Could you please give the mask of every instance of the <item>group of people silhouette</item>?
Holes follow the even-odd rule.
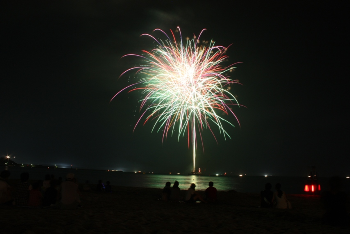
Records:
[[[181,194],[178,181],[175,181],[172,187],[170,182],[166,182],[165,186],[162,191],[162,196],[161,200],[166,201],[173,201],[177,202],[180,201],[184,201],[190,203],[201,202],[205,203],[210,202],[216,202],[217,200],[217,189],[213,186],[214,184],[213,182],[209,182],[209,186],[205,191],[205,195],[204,197],[199,193],[195,190],[196,186],[193,182],[188,189],[185,195],[186,196],[181,196]]]
[[[287,198],[285,192],[281,190],[281,184],[279,183],[278,182],[275,186],[275,192],[272,192],[272,187],[271,183],[266,183],[265,185],[265,189],[260,193],[261,197],[261,203],[260,207],[265,208],[269,208],[274,207],[280,209],[289,209],[291,208],[291,204],[289,200]]]
[[[49,207],[51,206],[70,209],[71,208],[76,208],[81,206],[79,186],[73,173],[68,173],[64,182],[61,177],[55,180],[54,175],[46,175],[44,181],[35,181],[29,184],[29,173],[25,172],[21,173],[19,182],[14,186],[9,185],[8,180],[11,173],[7,170],[0,172],[0,206],[35,207]],[[341,181],[340,177],[331,177],[329,181],[330,189],[322,193],[320,197],[325,211],[322,222],[333,225],[343,225],[347,223],[349,218],[346,208],[347,198],[347,194],[341,190]],[[170,201],[192,203],[200,202],[201,203],[216,202],[218,195],[213,182],[209,182],[209,187],[201,194],[196,191],[196,184],[192,183],[185,193],[180,190],[178,181],[175,181],[172,187],[170,182],[166,182],[165,186],[162,190],[161,200],[166,201]],[[281,188],[281,183],[275,184],[275,191],[272,191],[272,187],[271,183],[267,183],[264,190],[260,194],[260,208],[267,208],[290,209],[292,205],[287,198],[286,194]],[[97,183],[95,191],[100,192],[111,192],[112,188],[108,180],[104,185],[101,180]],[[87,181],[82,187],[83,191],[92,190]]]
[[[329,185],[330,189],[322,193],[320,197],[322,202],[325,213],[322,218],[323,223],[332,225],[337,226],[349,226],[349,216],[346,209],[347,198],[347,194],[341,190],[341,178],[337,176],[334,176],[329,179]],[[281,190],[281,184],[277,183],[275,186],[275,190],[273,193],[271,183],[266,183],[265,188],[260,194],[261,201],[260,207],[265,208],[270,208],[274,207],[280,209],[288,209],[292,208],[291,204],[286,195],[284,191]]]
[[[72,208],[76,208],[81,206],[79,186],[73,173],[68,173],[64,182],[61,178],[55,179],[54,175],[46,174],[44,181],[37,181],[29,182],[29,173],[25,172],[21,173],[19,182],[14,186],[10,186],[8,182],[11,173],[7,170],[3,170],[0,175],[0,205],[3,206],[30,207],[49,207]]]

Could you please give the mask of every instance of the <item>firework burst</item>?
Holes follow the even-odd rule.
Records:
[[[218,114],[222,112],[226,115],[232,114],[239,124],[238,119],[232,110],[232,106],[240,106],[235,96],[229,92],[231,84],[238,83],[238,80],[232,80],[226,74],[234,69],[235,63],[228,66],[223,66],[223,62],[228,58],[226,54],[227,47],[220,46],[216,46],[214,41],[203,41],[200,44],[200,36],[205,29],[203,29],[197,38],[195,35],[193,39],[186,38],[184,43],[179,26],[176,31],[180,34],[178,43],[172,30],[170,30],[173,40],[161,29],[154,29],[165,35],[166,39],[162,40],[157,39],[149,34],[142,34],[142,36],[149,36],[158,44],[153,50],[149,51],[143,50],[143,55],[133,54],[129,54],[122,56],[136,56],[143,59],[143,65],[137,66],[130,68],[123,72],[120,76],[130,71],[135,70],[139,81],[126,87],[117,93],[112,99],[124,90],[129,89],[131,91],[142,90],[142,98],[140,107],[141,115],[136,124],[134,130],[142,119],[144,119],[144,124],[150,120],[155,120],[152,131],[163,131],[163,139],[170,134],[177,133],[179,138],[187,134],[189,146],[192,142],[193,152],[193,172],[195,172],[195,162],[197,134],[200,136],[203,149],[202,131],[208,128],[216,139],[210,125],[216,125],[225,138],[230,136],[223,126],[223,121],[233,126],[234,125]]]

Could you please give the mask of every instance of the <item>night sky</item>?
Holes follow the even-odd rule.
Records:
[[[314,165],[321,176],[338,175],[350,175],[349,138],[349,94],[348,90],[349,68],[349,26],[347,7],[336,1],[189,1],[134,1],[130,0],[112,1],[73,0],[69,1],[2,1],[0,9],[1,24],[0,143],[0,156],[12,155],[17,163],[52,164],[82,168],[154,171],[152,172],[190,172],[192,167],[192,152],[187,147],[187,138],[168,137],[162,144],[162,133],[151,132],[153,123],[138,126],[133,133],[133,128],[139,116],[139,93],[122,93],[110,103],[113,95],[133,81],[133,72],[118,78],[123,71],[141,62],[136,58],[120,58],[126,53],[141,53],[142,49],[151,50],[155,45],[150,38],[139,36],[143,33],[152,33],[153,29],[160,28],[167,32],[180,26],[184,37],[198,35],[203,28],[207,29],[201,39],[215,40],[218,45],[231,45],[227,53],[231,63],[241,61],[231,78],[239,80],[243,85],[234,85],[231,90],[247,108],[233,108],[242,125],[240,127],[232,116],[227,118],[237,127],[226,127],[232,138],[225,141],[223,135],[217,134],[218,145],[209,131],[204,132],[204,153],[199,142],[197,166],[209,173],[225,173],[256,175],[306,175]]]

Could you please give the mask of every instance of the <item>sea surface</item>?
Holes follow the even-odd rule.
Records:
[[[22,172],[29,172],[30,176],[30,180],[44,180],[46,174],[53,174],[57,180],[60,176],[64,180],[68,172],[74,173],[78,183],[82,184],[87,182],[92,185],[97,184],[98,180],[102,180],[103,182],[110,181],[111,185],[122,186],[152,188],[163,188],[168,180],[172,184],[178,180],[180,189],[187,190],[192,182],[196,184],[196,190],[205,190],[208,186],[208,182],[212,181],[217,189],[221,191],[227,191],[234,190],[238,192],[251,193],[258,193],[264,189],[264,185],[269,182],[274,186],[277,183],[281,183],[282,189],[288,194],[305,194],[304,187],[307,181],[307,177],[272,176],[265,177],[263,176],[245,176],[241,177],[237,176],[219,176],[213,175],[209,176],[203,175],[173,175],[147,174],[127,172],[121,172],[101,170],[70,169],[54,168],[33,168],[27,167],[23,168],[19,167],[8,167],[8,169],[11,173],[10,179],[19,179]],[[328,178],[324,177],[318,179],[318,181],[321,186],[321,191],[328,189]],[[343,178],[343,190],[350,194],[350,179]],[[6,167],[0,167],[1,172]]]

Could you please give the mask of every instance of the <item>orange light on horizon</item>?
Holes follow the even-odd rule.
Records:
[[[304,190],[305,192],[309,192],[310,190],[309,191],[309,186],[307,185],[305,185]]]

